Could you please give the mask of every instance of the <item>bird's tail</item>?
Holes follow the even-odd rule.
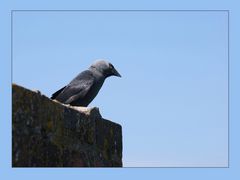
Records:
[[[51,99],[56,99],[57,96],[64,90],[66,86],[64,86],[64,87],[52,94]]]

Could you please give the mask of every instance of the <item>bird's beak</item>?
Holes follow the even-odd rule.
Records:
[[[112,71],[113,75],[118,77],[122,77],[116,69],[113,69]]]

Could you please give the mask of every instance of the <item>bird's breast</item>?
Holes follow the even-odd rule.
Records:
[[[102,86],[104,82],[104,80],[98,79],[92,86],[89,91],[86,95],[85,100],[87,104],[91,103],[92,100],[96,97]]]

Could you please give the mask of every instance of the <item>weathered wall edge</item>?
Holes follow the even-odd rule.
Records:
[[[13,102],[12,115],[12,145],[12,163],[13,167],[122,167],[122,127],[118,124],[102,118],[99,112],[98,108],[85,108],[68,106],[51,100],[39,92],[35,92],[13,84],[12,98]]]

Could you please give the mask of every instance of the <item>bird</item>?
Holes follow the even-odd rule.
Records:
[[[52,100],[56,100],[64,104],[67,104],[73,106],[78,106],[87,107],[92,101],[96,96],[101,88],[106,78],[113,76],[122,77],[119,73],[111,63],[105,60],[97,60],[86,70],[85,70],[80,73],[67,85],[52,94],[51,98]]]

